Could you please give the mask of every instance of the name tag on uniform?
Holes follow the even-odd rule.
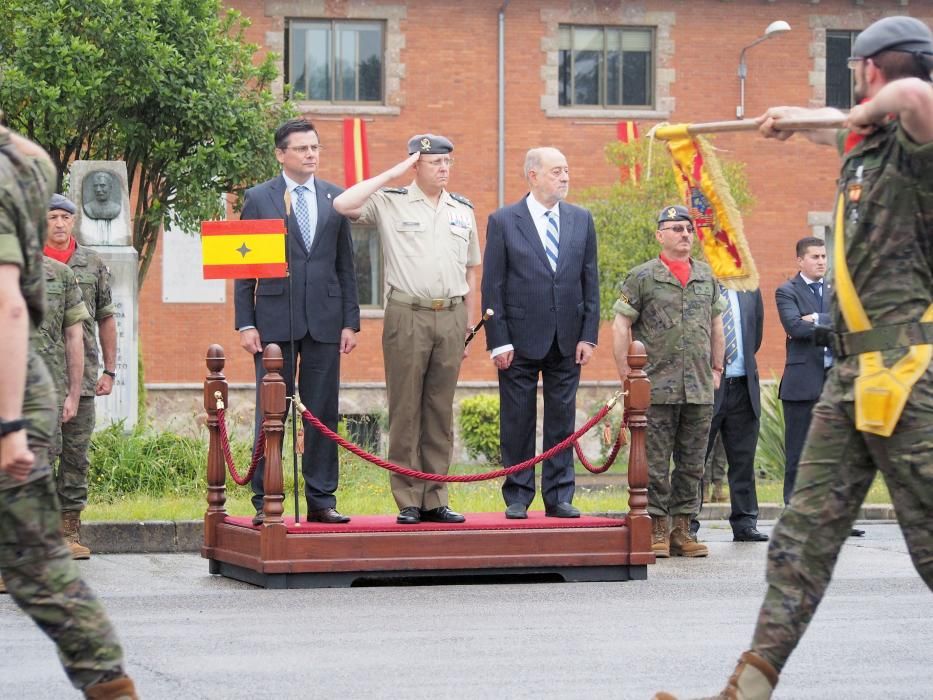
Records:
[[[396,224],[396,230],[400,232],[418,232],[423,230],[424,228],[421,222],[417,221],[401,221]]]

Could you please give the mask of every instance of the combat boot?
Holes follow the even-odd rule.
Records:
[[[674,556],[695,557],[703,557],[708,556],[708,549],[705,545],[698,543],[696,537],[690,532],[690,516],[685,514],[673,515],[673,520],[669,546],[670,550],[670,555]]]
[[[652,525],[652,550],[657,558],[668,558],[670,555],[668,525],[668,520],[667,516],[661,516],[651,515]]]
[[[767,661],[753,651],[746,651],[741,655],[737,667],[728,681],[725,689],[719,694],[710,698],[705,698],[697,700],[770,700],[772,693],[778,682],[779,674]],[[677,700],[677,697],[666,692],[660,692],[654,695],[653,700]]]
[[[84,694],[88,700],[139,700],[132,679],[126,676],[121,677],[105,682],[96,684],[85,689]]]
[[[80,511],[63,511],[62,516],[63,536],[71,551],[73,560],[85,560],[90,558],[91,553],[89,549],[80,543]]]
[[[7,588],[1,576],[0,578],[0,594],[4,594],[7,593]]]

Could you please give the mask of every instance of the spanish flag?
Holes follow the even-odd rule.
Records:
[[[343,124],[344,163],[345,169],[345,184],[347,188],[370,177],[367,141],[365,123],[362,118],[344,118]]]
[[[226,279],[279,278],[287,276],[285,245],[285,225],[283,219],[264,219],[266,220],[203,221],[201,228],[203,279]]]
[[[639,138],[638,124],[634,121],[619,121],[617,124],[617,136],[619,141],[626,144],[631,143]],[[627,166],[620,167],[620,180],[623,182],[630,179],[637,184],[641,178],[641,166],[636,164],[632,171]]]

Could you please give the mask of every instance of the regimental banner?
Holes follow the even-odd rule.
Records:
[[[203,271],[204,279],[227,279],[278,278],[287,277],[285,225],[283,219],[265,219],[263,220],[209,221],[202,222],[201,231]]]
[[[345,184],[347,188],[370,177],[368,150],[365,123],[362,118],[344,118],[343,124],[344,163],[345,169]]]
[[[690,210],[704,254],[718,280],[725,286],[740,291],[751,291],[758,288],[759,276],[744,236],[742,219],[712,148],[704,138],[690,136],[687,124],[658,127],[654,133],[655,137],[666,141],[672,157],[677,184],[686,205]]]
[[[634,121],[619,121],[617,124],[617,136],[619,141],[626,144],[631,143],[639,138],[638,124]],[[634,169],[624,166],[620,167],[620,179],[623,183],[630,178],[635,184],[641,180],[641,168],[640,164],[636,164]]]

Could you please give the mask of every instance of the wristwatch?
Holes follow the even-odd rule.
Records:
[[[0,419],[0,437],[5,436],[8,434],[16,432],[27,427],[28,423],[27,419],[21,417],[19,418],[7,421],[7,420]]]
[[[102,373],[109,376],[113,379],[117,378],[116,377],[116,373],[113,371],[108,370],[104,369],[103,371],[102,369]]]

